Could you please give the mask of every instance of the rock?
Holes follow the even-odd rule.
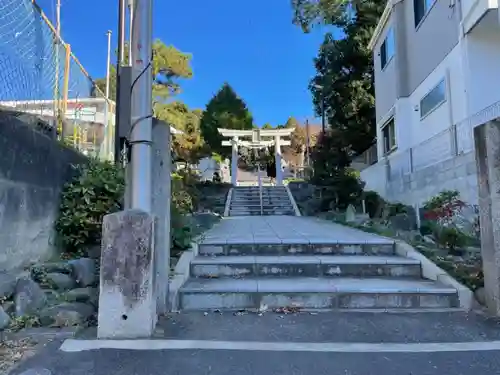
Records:
[[[9,326],[11,320],[9,316],[0,305],[0,331],[5,329],[5,328]]]
[[[78,285],[82,287],[86,287],[95,284],[97,281],[97,272],[96,263],[94,259],[86,258],[81,258],[79,259],[72,260],[68,263],[71,265],[73,271],[72,274]]]
[[[48,273],[45,275],[45,279],[49,285],[53,288],[57,290],[68,290],[74,288],[76,284],[75,280],[69,275],[61,273],[53,272],[52,273]]]
[[[350,204],[347,208],[345,214],[345,219],[348,223],[356,221],[356,210],[354,206]]]
[[[98,288],[88,287],[83,288],[77,288],[69,291],[64,294],[64,300],[68,302],[75,302],[90,303],[96,307],[98,300]]]
[[[423,235],[423,240],[424,242],[429,244],[434,245],[436,244],[435,240],[429,235],[425,235],[424,237]]]
[[[481,287],[475,290],[474,295],[477,301],[482,305],[486,305],[486,302],[485,291],[484,287]]]
[[[72,303],[65,303],[48,308],[45,309],[40,312],[39,316],[41,324],[45,326],[60,327],[65,327],[81,325],[86,323],[94,314],[95,310],[93,306],[83,303],[76,302]]]
[[[0,273],[0,299],[7,299],[11,297],[14,293],[16,285],[17,280],[15,276],[7,273]]]
[[[88,258],[99,260],[101,256],[101,246],[99,245],[94,245],[86,248],[85,251],[86,253]]]
[[[71,268],[67,262],[52,262],[50,263],[44,263],[32,266],[31,269],[31,275],[33,279],[37,281],[40,276],[49,273],[56,273],[71,274]]]
[[[411,231],[416,229],[417,227],[416,217],[413,217],[408,214],[404,213],[400,213],[393,216],[388,217],[390,227],[396,231]]]
[[[13,314],[15,314],[15,305],[13,301],[6,301],[8,302],[4,302],[0,307],[2,307],[5,312],[10,315]]]
[[[14,297],[16,316],[30,315],[37,312],[44,307],[47,301],[47,298],[44,292],[38,284],[29,278],[22,278],[17,281]]]

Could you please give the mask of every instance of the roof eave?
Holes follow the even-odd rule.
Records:
[[[368,45],[368,47],[371,51],[374,48],[390,16],[392,9],[394,5],[397,1],[393,0],[388,0],[381,17],[376,27]]]

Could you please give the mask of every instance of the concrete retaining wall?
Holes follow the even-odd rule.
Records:
[[[59,207],[61,188],[74,175],[71,165],[85,162],[86,158],[78,152],[62,146],[31,121],[17,117],[12,113],[0,111],[0,271],[21,267],[33,262],[48,259],[53,253],[54,245],[53,226]]]
[[[430,198],[438,194],[444,190],[459,190],[461,199],[469,204],[478,205],[478,198],[477,179],[475,159],[473,152],[469,152],[443,161],[402,176],[388,178],[389,173],[386,172],[383,160],[361,172],[361,177],[366,183],[366,188],[370,190],[375,190],[386,199],[393,202],[399,202],[411,205],[421,204]]]

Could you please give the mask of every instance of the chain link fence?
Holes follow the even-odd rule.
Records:
[[[114,132],[114,103],[108,100],[73,53],[70,45],[57,36],[56,30],[42,10],[34,0],[0,0],[0,107],[36,115],[57,129],[59,138],[86,154],[112,160]]]

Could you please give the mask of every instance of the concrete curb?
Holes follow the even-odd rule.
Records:
[[[179,301],[178,294],[179,290],[189,277],[190,271],[190,265],[193,259],[197,256],[198,252],[198,238],[191,243],[191,249],[184,251],[181,256],[174,270],[173,278],[169,280],[169,287],[168,296],[169,310],[173,312],[179,311]]]
[[[229,215],[230,206],[230,202],[232,198],[233,188],[230,188],[230,189],[227,196],[225,205],[224,214],[223,216],[226,217],[230,216]]]
[[[433,262],[415,249],[410,245],[405,242],[396,240],[395,243],[395,250],[397,255],[421,261],[422,276],[427,279],[432,280],[453,288],[457,290],[460,306],[464,310],[469,311],[473,308],[474,302],[474,293],[468,288],[457,281],[445,271],[439,267]]]
[[[284,185],[285,189],[286,190],[293,207],[295,214],[295,216],[301,216],[301,215],[300,211],[292,194],[288,186],[288,184]]]

